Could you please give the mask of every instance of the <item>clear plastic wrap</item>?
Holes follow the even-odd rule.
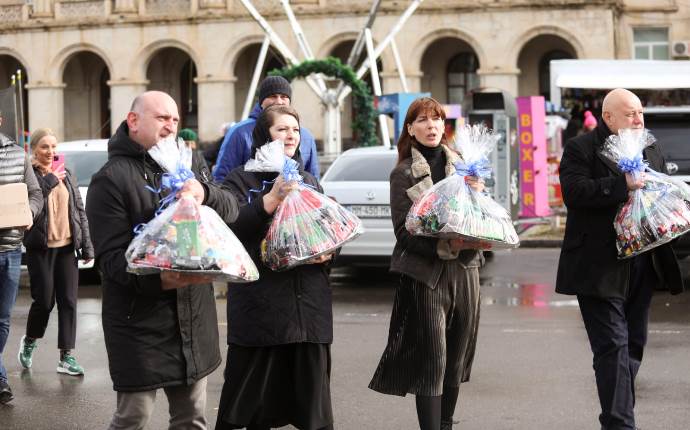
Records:
[[[485,178],[491,175],[487,156],[495,147],[497,136],[483,126],[476,125],[472,126],[467,125],[457,133],[456,148],[464,161],[456,163],[456,174],[436,183],[419,197],[408,213],[406,220],[406,228],[413,235],[427,236],[448,239],[460,239],[481,242],[484,249],[514,248],[519,246],[519,239],[510,216],[506,210],[487,195],[473,190],[464,180],[469,176]]]
[[[619,259],[633,257],[670,241],[690,231],[690,188],[685,183],[650,169],[643,160],[643,150],[656,140],[646,129],[621,129],[618,135],[611,135],[605,143],[601,153],[616,163],[623,172],[632,174],[635,179],[644,171],[645,183],[643,188],[629,192],[629,198],[619,209],[614,220],[614,228],[616,232],[616,243]]]
[[[324,195],[304,185],[299,185],[297,189],[290,192],[276,210],[274,217],[262,245],[262,261],[274,271],[285,270],[307,262],[312,259],[332,252],[359,236],[363,231],[361,220],[340,205]]]
[[[128,264],[128,271],[137,274],[150,274],[165,270],[210,275],[219,280],[234,282],[252,282],[258,280],[259,276],[258,270],[243,246],[230,229],[214,210],[206,206],[199,205],[191,195],[184,195],[178,200],[172,203],[148,223],[143,228],[131,242],[125,254]]]
[[[147,223],[138,227],[136,235],[129,245],[125,253],[129,272],[137,274],[149,274],[164,271],[173,271],[209,275],[217,279],[235,282],[251,282],[257,280],[259,275],[256,267],[243,246],[225,223],[213,209],[198,204],[193,196],[186,194],[176,201],[176,194],[186,180],[194,177],[191,168],[192,152],[182,141],[175,141],[173,137],[162,140],[148,152],[166,172],[161,179],[161,188],[152,192],[168,191],[168,195],[161,200],[161,206],[155,217]]]
[[[349,211],[334,201],[303,183],[302,178],[299,174],[297,162],[284,156],[284,147],[282,141],[274,141],[259,148],[254,159],[245,164],[245,170],[267,172],[280,172],[286,182],[294,181],[298,182],[297,188],[289,193],[276,209],[271,224],[261,247],[262,262],[275,271],[286,270],[309,261],[322,255],[331,253],[364,232],[361,220]]]

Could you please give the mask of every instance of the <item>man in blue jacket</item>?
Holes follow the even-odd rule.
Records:
[[[250,158],[252,142],[252,133],[258,117],[262,110],[272,105],[290,105],[292,91],[289,83],[285,78],[278,76],[269,76],[262,81],[259,88],[259,99],[248,118],[232,126],[227,132],[220,148],[216,164],[213,170],[213,177],[216,182],[222,182],[228,173],[235,168],[245,164]],[[320,175],[316,146],[313,135],[305,128],[300,127],[300,154],[304,164],[304,168],[318,179]]]

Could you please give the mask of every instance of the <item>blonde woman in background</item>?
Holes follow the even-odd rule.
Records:
[[[31,367],[34,353],[37,347],[37,340],[44,336],[51,312],[56,302],[58,309],[58,341],[59,357],[57,372],[75,376],[83,375],[84,371],[72,354],[75,344],[77,316],[78,258],[88,262],[93,258],[93,248],[89,234],[88,223],[76,179],[64,166],[54,166],[53,162],[57,153],[57,138],[50,129],[38,129],[32,133],[30,143],[33,168],[43,194],[44,204],[43,210],[24,238],[32,299],[25,335],[21,340],[18,358],[21,366],[27,369]]]

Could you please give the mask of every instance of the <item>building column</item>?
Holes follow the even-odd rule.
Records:
[[[415,92],[421,92],[421,85],[423,76],[423,72],[417,69],[417,70],[410,72],[406,72],[406,77],[409,91],[414,93]],[[397,79],[397,85],[401,85],[399,79]]]
[[[33,13],[31,14],[32,18],[49,18],[53,17],[53,0],[35,0],[33,6]]]
[[[237,118],[234,111],[235,99],[235,83],[237,78],[233,76],[212,77],[196,77],[195,81],[197,85],[198,103],[198,134],[200,142],[206,142],[218,139],[221,135],[221,124],[233,121]]]
[[[110,88],[110,104],[111,114],[110,118],[111,124],[111,134],[114,134],[121,122],[125,120],[134,99],[139,95],[146,91],[147,81],[130,81],[126,80],[114,81],[111,80],[106,82]]]
[[[490,89],[498,89],[506,91],[514,97],[518,96],[518,78],[520,73],[519,69],[507,69],[495,68],[490,70],[480,69],[476,71],[480,78],[480,87]]]
[[[51,128],[55,133],[58,141],[64,140],[64,104],[63,104],[65,84],[59,84],[27,84],[26,89],[28,90],[29,114],[30,121],[28,125],[30,132],[38,128]]]
[[[226,1],[224,0],[198,0],[199,2],[199,7],[202,9],[210,9],[215,8],[220,9],[224,9],[228,6],[226,6]]]
[[[115,0],[114,8],[113,9],[113,13],[133,13],[131,14],[137,13],[138,9],[138,2],[135,0]]]

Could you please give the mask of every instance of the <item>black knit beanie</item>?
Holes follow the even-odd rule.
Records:
[[[266,98],[276,94],[282,94],[287,96],[291,99],[291,87],[289,82],[284,78],[280,76],[268,76],[261,82],[259,90],[259,106]]]

